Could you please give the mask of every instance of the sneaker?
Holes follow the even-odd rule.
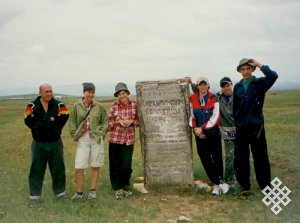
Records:
[[[128,197],[132,195],[132,191],[128,189],[127,190],[123,190],[123,193],[125,197]]]
[[[115,194],[115,198],[118,200],[119,200],[123,199],[125,195],[123,189],[119,189],[121,190],[117,190]]]
[[[31,208],[35,207],[36,206],[37,206],[42,203],[42,199],[40,198],[38,199],[29,199],[28,207]]]
[[[72,196],[71,200],[74,201],[82,200],[84,197],[84,196],[82,193],[81,195],[77,193],[76,193]]]
[[[247,197],[253,195],[253,193],[251,191],[247,190],[242,190],[239,194],[238,196],[241,197]]]
[[[253,195],[253,193],[249,190],[243,188],[239,186],[236,188],[235,189],[235,190],[233,194],[233,195],[237,196],[241,198],[245,198],[251,195]]]
[[[214,185],[213,187],[212,194],[217,196],[221,194],[221,190],[219,186],[220,185]]]
[[[219,187],[222,193],[225,194],[229,191],[230,187],[227,183],[223,183],[218,185],[220,186]]]
[[[97,197],[96,191],[90,191],[88,195],[88,199],[91,200],[95,200]]]
[[[238,183],[235,181],[231,182],[229,185],[231,190],[232,188],[233,190],[237,188],[238,188]]]
[[[67,192],[61,192],[63,193],[56,194],[55,197],[57,200],[64,200],[68,198],[67,194],[65,193]]]

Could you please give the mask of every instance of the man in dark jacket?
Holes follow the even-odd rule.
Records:
[[[265,94],[275,82],[278,77],[277,73],[271,70],[267,65],[263,65],[253,59],[243,58],[237,67],[237,71],[241,73],[243,77],[243,79],[235,85],[234,89],[233,104],[233,113],[235,121],[236,129],[235,165],[237,182],[238,181],[242,188],[240,195],[248,195],[251,187],[250,180],[249,146],[251,146],[251,150],[254,162],[254,166],[256,175],[256,179],[261,189],[265,188],[268,185],[270,185],[271,177],[270,162],[269,164],[267,145],[265,134],[263,111],[263,109]],[[257,67],[260,69],[266,77],[257,78],[251,74]]]
[[[27,106],[24,113],[25,123],[31,130],[33,139],[31,148],[32,152],[32,158],[29,176],[30,199],[29,204],[30,207],[40,202],[41,200],[42,186],[44,178],[46,167],[48,163],[52,179],[52,186],[54,194],[58,198],[65,197],[65,186],[66,182],[64,161],[63,156],[63,144],[61,138],[62,129],[67,121],[69,116],[68,108],[61,102],[53,98],[52,87],[48,84],[44,84],[40,86],[39,92],[40,96],[30,103]]]

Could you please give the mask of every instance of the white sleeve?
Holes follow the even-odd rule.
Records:
[[[213,113],[209,120],[205,123],[203,125],[204,128],[208,130],[217,126],[219,122],[220,118],[219,106],[219,102],[215,102],[214,105]]]
[[[189,126],[192,128],[196,126],[192,123],[195,122],[195,116],[194,116],[192,103],[190,103],[190,111]]]

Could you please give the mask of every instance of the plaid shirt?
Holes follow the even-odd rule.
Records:
[[[109,116],[108,131],[110,131],[109,140],[109,142],[117,144],[120,144],[133,145],[135,141],[135,129],[138,125],[138,121],[137,102],[133,100],[129,99],[128,103],[123,107],[120,103],[119,101],[114,102],[110,109]],[[121,120],[127,120],[132,118],[133,122],[130,126],[126,128],[121,126],[114,126],[114,122]]]

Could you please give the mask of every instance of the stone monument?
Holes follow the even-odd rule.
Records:
[[[179,184],[185,186],[189,185],[194,186],[194,180],[192,150],[192,145],[191,130],[188,124],[190,111],[189,100],[189,84],[187,79],[177,79],[175,80],[153,81],[137,82],[136,85],[138,108],[138,112],[140,123],[140,132],[141,146],[143,158],[144,174],[146,184]]]

